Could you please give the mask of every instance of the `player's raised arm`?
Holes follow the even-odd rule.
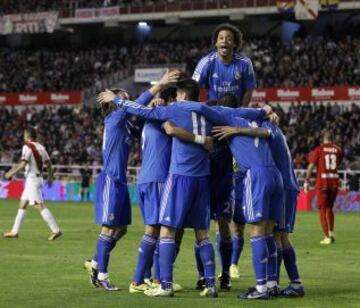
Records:
[[[230,110],[233,114],[235,116],[250,120],[261,121],[265,119],[265,118],[273,111],[268,109],[262,108],[246,108],[241,107],[237,108],[230,109]],[[230,108],[222,107],[223,108],[229,109]]]
[[[147,90],[140,95],[135,101],[140,104],[143,105],[148,105],[153,98],[160,92],[166,88],[169,84],[177,82],[180,77],[181,73],[179,70],[167,70],[166,72],[160,80],[148,90]]]
[[[166,133],[171,136],[180,139],[184,141],[197,143],[202,145],[206,150],[211,151],[213,150],[213,139],[210,137],[191,133],[184,129],[179,127],[177,127],[170,122],[168,121],[163,124],[163,127]]]
[[[257,127],[259,128],[243,127],[221,126],[215,126],[212,131],[214,133],[214,137],[219,139],[220,140],[235,135],[242,135],[254,137],[264,138],[268,138],[272,135],[271,134],[268,129]]]

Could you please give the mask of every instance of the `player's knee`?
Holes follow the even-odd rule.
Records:
[[[235,223],[234,226],[234,235],[238,237],[242,237],[244,236],[245,224],[241,224]]]
[[[113,237],[118,240],[127,234],[127,228],[125,225],[124,227],[120,227],[116,228],[115,233],[114,231]]]
[[[251,226],[250,230],[251,236],[264,236],[266,233],[266,221],[262,221],[260,222],[252,223]]]
[[[170,238],[175,238],[176,230],[176,229],[170,227],[164,226],[162,226],[160,230],[160,237],[163,238],[167,237]]]
[[[197,241],[200,242],[208,238],[209,238],[209,234],[208,230],[195,230],[195,236]]]
[[[145,228],[145,234],[155,237],[158,237],[160,234],[160,226],[156,225],[146,225]]]
[[[38,210],[40,213],[44,208],[45,210],[45,206],[44,205],[39,203],[35,203],[34,206],[34,208]]]
[[[229,219],[222,219],[224,218],[220,219],[219,218],[218,223],[220,236],[224,239],[229,239],[231,238],[231,234],[230,223]]]
[[[281,241],[282,247],[288,247],[292,245],[287,233],[285,232],[282,233]]]

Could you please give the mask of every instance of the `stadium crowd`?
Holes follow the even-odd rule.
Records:
[[[103,80],[116,73],[120,73],[123,78],[131,74],[135,65],[143,66],[157,64],[184,64],[190,74],[193,70],[196,64],[203,54],[207,52],[210,45],[206,40],[170,41],[156,42],[127,46],[121,45],[83,49],[79,50],[75,49],[54,50],[50,49],[34,50],[28,50],[20,49],[15,51],[7,48],[0,49],[0,92],[37,91],[80,90],[92,87],[101,89]],[[316,86],[339,85],[355,85],[360,84],[360,39],[346,36],[338,40],[333,40],[322,38],[296,38],[290,43],[282,43],[278,38],[250,38],[244,46],[243,52],[250,57],[253,61],[259,87]]]
[[[27,124],[36,126],[40,134],[39,139],[47,148],[54,163],[62,165],[73,164],[77,165],[82,164],[97,165],[101,164],[102,119],[97,109],[87,107],[73,108],[62,107],[55,108],[33,109],[29,108],[21,110],[0,108],[0,121],[4,126],[0,133],[0,163],[11,163],[19,159],[21,150],[23,130]],[[306,168],[307,163],[306,158],[311,149],[319,143],[322,128],[333,128],[335,140],[344,150],[345,159],[340,169],[356,169],[360,167],[360,137],[358,133],[360,129],[360,107],[355,105],[345,107],[337,104],[327,104],[315,105],[309,103],[291,107],[287,112],[280,107],[274,107],[281,119],[281,126],[287,137],[296,168]],[[129,159],[129,166],[139,166],[141,162],[140,147],[139,142],[135,142]]]

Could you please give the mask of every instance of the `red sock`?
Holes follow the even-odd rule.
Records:
[[[327,209],[327,217],[329,224],[329,230],[332,231],[334,230],[334,213],[332,208],[331,207]]]
[[[326,237],[329,237],[329,229],[326,214],[326,207],[321,207],[320,210],[320,220],[323,231]]]

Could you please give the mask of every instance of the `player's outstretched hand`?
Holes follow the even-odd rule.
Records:
[[[151,106],[161,106],[165,105],[165,100],[160,98],[156,98],[151,101]]]
[[[203,145],[203,146],[206,150],[210,152],[213,151],[214,147],[213,138],[211,137],[206,137],[205,142]]]
[[[165,74],[163,76],[159,81],[159,85],[167,85],[171,83],[176,83],[179,79],[181,76],[181,71],[177,69],[171,69],[173,70],[167,69]]]
[[[225,126],[214,126],[212,130],[213,136],[219,140],[229,137],[235,134],[238,134],[238,129],[237,127]]]
[[[107,89],[106,90],[98,94],[97,98],[97,102],[101,104],[105,104],[110,103],[116,98],[116,95],[111,91]]]
[[[270,121],[278,125],[279,124],[279,120],[280,120],[278,115],[277,114],[273,112],[274,113],[271,113],[268,117]]]
[[[269,105],[265,105],[261,108],[265,110],[266,114],[266,116],[268,116],[272,114],[273,112],[273,110],[271,106]]]
[[[166,134],[171,136],[173,134],[175,126],[171,123],[172,122],[167,121],[163,124],[163,129],[165,130]]]
[[[11,179],[12,176],[10,172],[6,172],[4,175],[4,178],[7,180]]]

